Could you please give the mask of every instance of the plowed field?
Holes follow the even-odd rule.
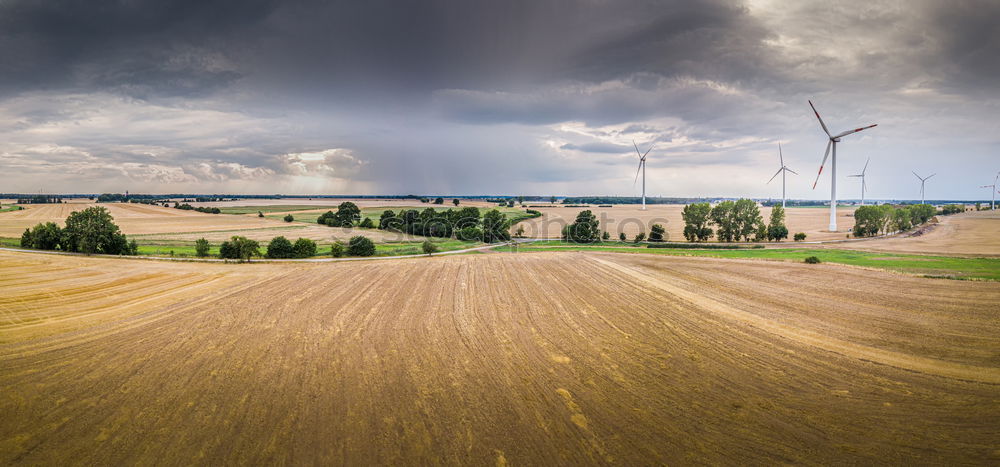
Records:
[[[592,253],[495,254],[357,263],[214,265],[0,253],[0,464],[449,464],[775,464],[779,463],[896,464],[997,464],[1000,451],[1000,283],[935,280],[842,266]]]

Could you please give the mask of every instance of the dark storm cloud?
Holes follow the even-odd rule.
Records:
[[[177,183],[238,180],[286,181],[291,177],[348,177],[364,190],[421,192],[446,187],[455,192],[509,189],[535,184],[607,179],[608,164],[623,164],[633,138],[643,144],[656,143],[676,159],[659,158],[651,167],[745,164],[770,151],[775,140],[809,140],[801,146],[813,152],[818,131],[804,100],[817,99],[833,121],[878,120],[880,135],[924,138],[945,147],[942,135],[961,127],[979,155],[996,148],[995,127],[986,123],[997,103],[996,75],[1000,74],[1000,4],[991,1],[819,2],[636,0],[400,1],[239,0],[163,2],[151,0],[69,1],[0,0],[0,117],[11,123],[0,130],[0,162],[40,175],[73,164],[74,174],[126,173],[129,178]],[[488,187],[468,173],[494,174]]]

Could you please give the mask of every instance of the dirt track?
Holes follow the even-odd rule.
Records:
[[[214,464],[227,463],[474,464],[689,463],[1000,463],[1000,284],[922,279],[850,267],[633,255],[558,253],[480,255],[371,263],[308,265],[193,265],[82,258],[58,258],[0,252],[0,286],[6,291],[0,333],[0,463],[95,464],[120,463]],[[186,296],[166,293],[167,286],[138,282],[146,301],[126,300],[129,289],[100,286],[144,273],[182,285],[212,279]],[[72,307],[44,292],[90,288],[109,292],[76,295]],[[69,277],[51,273],[58,268],[75,268]]]

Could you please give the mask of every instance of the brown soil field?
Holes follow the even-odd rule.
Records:
[[[907,253],[994,257],[1000,256],[1000,210],[971,212],[947,216],[938,216],[939,223],[928,231],[918,236],[905,236],[851,243],[849,248],[866,250]]]
[[[683,233],[684,223],[681,215],[684,205],[648,205],[646,211],[642,211],[638,205],[615,205],[610,208],[602,208],[593,205],[585,208],[556,207],[550,208],[533,208],[543,213],[542,217],[526,220],[513,227],[512,231],[519,226],[524,226],[526,238],[560,238],[562,226],[573,222],[580,211],[590,209],[600,221],[600,228],[609,232],[616,241],[619,233],[624,231],[630,240],[640,232],[649,232],[649,227],[656,223],[664,225],[671,241],[684,241]],[[844,239],[849,228],[853,227],[854,221],[852,214],[855,208],[838,208],[838,233],[828,233],[829,215],[829,208],[786,208],[786,222],[790,237],[797,232],[806,232],[808,241]],[[770,218],[770,207],[761,207],[761,213],[765,223]]]
[[[1000,283],[933,280],[844,266],[593,253],[496,254],[353,263],[224,265],[0,253],[0,319],[0,464],[542,464],[997,464],[1000,450]]]

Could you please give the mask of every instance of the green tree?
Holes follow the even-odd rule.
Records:
[[[510,236],[509,229],[510,225],[505,215],[499,211],[494,209],[485,214],[482,221],[483,241],[487,243],[496,243],[510,240]]]
[[[343,202],[338,206],[338,210],[334,215],[334,222],[335,226],[344,227],[350,227],[360,220],[361,216],[361,212],[357,205],[352,202]]]
[[[736,201],[733,212],[734,233],[737,240],[741,239],[745,241],[751,240],[751,234],[760,238],[760,227],[763,223],[757,203],[749,199],[744,198]],[[766,237],[766,231],[764,233]]]
[[[345,252],[345,247],[343,243],[339,242],[336,242],[331,245],[331,256],[338,258],[343,256]]]
[[[909,229],[912,227],[910,210],[907,206],[903,208],[895,209],[892,214],[892,228],[896,231],[904,231]]]
[[[556,196],[551,196],[550,198],[550,202],[551,204],[555,204],[557,200]]]
[[[206,257],[209,255],[210,245],[208,241],[204,238],[199,238],[195,243],[196,256],[201,257]]]
[[[31,228],[26,228],[20,239],[20,246],[23,248],[34,248],[34,243]]]
[[[422,251],[429,256],[438,251],[438,247],[434,243],[429,240],[425,240],[422,245]]]
[[[861,206],[856,209],[854,213],[855,223],[853,229],[853,235],[856,237],[869,237],[876,236],[884,228],[888,211],[877,206]]]
[[[260,256],[259,245],[257,241],[251,240],[241,236],[234,236],[228,241],[224,241],[220,246],[220,258],[227,259],[235,259],[241,262],[248,261],[255,256]]]
[[[625,242],[627,239],[626,235],[624,232],[620,232],[619,235],[619,239],[621,242]]]
[[[375,227],[374,223],[371,218],[367,217],[365,217],[361,222],[358,227],[365,228],[373,228]]]
[[[803,241],[807,238],[806,234],[802,232],[797,232],[799,233],[794,234],[794,240],[797,241]]]
[[[294,253],[292,244],[288,239],[283,236],[277,236],[272,239],[267,246],[266,257],[274,259],[292,258]]]
[[[654,242],[662,242],[666,240],[666,233],[665,229],[662,225],[658,224],[652,224],[649,236],[649,241]]]
[[[286,214],[283,219],[285,222],[289,222],[289,223],[294,221],[294,218],[292,214]]]
[[[393,230],[398,229],[400,223],[394,212],[391,210],[386,210],[381,214],[378,228],[384,230],[391,229]]]
[[[777,205],[772,208],[769,224],[767,227],[767,239],[774,241],[780,241],[788,237],[788,230],[785,224],[785,211],[783,207],[779,205]]]
[[[578,243],[590,243],[597,242],[600,237],[599,222],[594,214],[589,210],[584,210],[579,213],[573,223],[564,227],[563,232],[563,240]]]
[[[440,205],[444,203],[444,201],[443,197],[438,197],[434,200],[434,204],[436,204]]]
[[[483,238],[483,234],[482,230],[474,226],[469,226],[461,229],[457,231],[456,236],[458,240],[465,241],[481,241]]]
[[[713,224],[717,226],[716,234],[720,242],[732,242],[736,234],[736,228],[733,221],[733,213],[735,206],[735,202],[728,200],[719,203],[710,210],[710,217]]]
[[[36,225],[30,230],[26,230],[24,235],[22,235],[21,242],[22,247],[39,249],[44,250],[55,250],[60,244],[62,236],[62,232],[58,225],[52,222],[40,223]]]
[[[454,198],[453,201],[453,205],[457,207],[460,203],[460,200],[456,198]]]
[[[601,239],[602,237],[602,241],[608,241],[610,238],[610,234],[608,231],[604,231],[602,234]]]
[[[308,258],[316,255],[317,251],[317,245],[313,240],[306,238],[298,238],[292,248],[293,257],[298,258]]]
[[[356,256],[364,256],[362,257],[373,256],[375,253],[375,245],[371,240],[363,236],[354,236],[349,241],[347,251],[349,255]]]
[[[639,232],[634,238],[634,243],[640,243],[644,241],[647,235],[643,232]]]
[[[105,254],[129,254],[128,242],[115,223],[108,210],[100,205],[71,213],[66,220],[60,241],[60,245],[67,251],[79,251],[88,254],[100,253]]]
[[[682,212],[682,217],[685,223],[684,231],[684,235],[687,240],[691,242],[702,242],[708,240],[713,234],[713,230],[708,226],[711,219],[710,215],[712,210],[711,205],[707,203],[695,203],[686,205]]]

